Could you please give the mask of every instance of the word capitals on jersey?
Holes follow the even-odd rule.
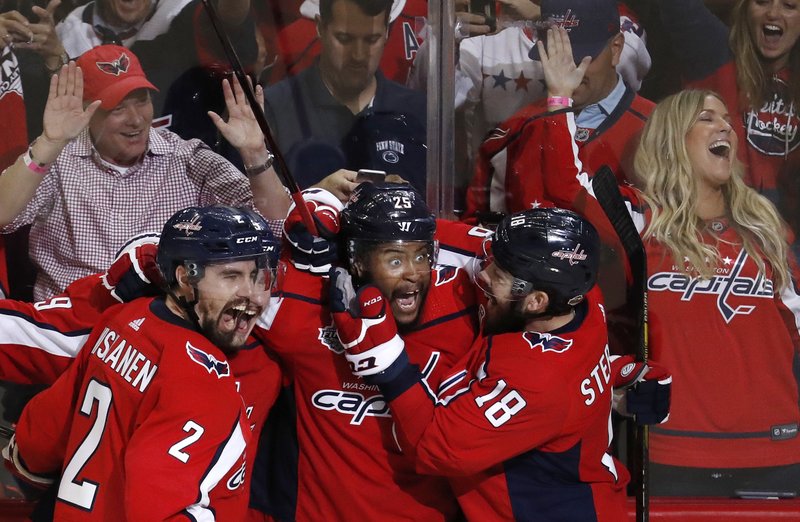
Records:
[[[681,294],[681,301],[691,301],[694,296],[700,294],[711,294],[717,296],[716,305],[726,323],[730,323],[736,315],[749,315],[755,309],[755,305],[743,305],[734,306],[729,303],[731,297],[745,297],[767,299],[772,299],[774,292],[774,283],[760,272],[755,278],[740,275],[748,258],[746,251],[742,250],[734,261],[729,258],[723,259],[723,263],[731,268],[720,268],[716,270],[724,273],[705,279],[674,271],[657,272],[648,278],[648,290],[655,292],[672,292]]]

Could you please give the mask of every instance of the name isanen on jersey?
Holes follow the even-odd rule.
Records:
[[[142,392],[147,388],[158,370],[158,366],[154,364],[143,354],[136,349],[124,338],[116,332],[106,327],[89,353],[96,356],[135,388]]]

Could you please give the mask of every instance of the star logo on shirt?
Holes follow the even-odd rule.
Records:
[[[725,265],[731,265],[733,261],[732,259],[726,256],[727,257],[723,258],[723,261]]]
[[[523,91],[527,91],[527,86],[532,80],[525,77],[523,72],[520,72],[519,77],[514,80],[516,87],[516,91],[522,90]]]
[[[502,69],[499,74],[491,75],[495,83],[493,87],[499,87],[505,90],[506,88],[506,83],[513,80],[505,75]]]

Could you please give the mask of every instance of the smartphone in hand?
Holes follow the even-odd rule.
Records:
[[[385,171],[365,169],[359,169],[357,174],[356,181],[358,183],[365,182],[380,183],[384,182],[387,175]]]

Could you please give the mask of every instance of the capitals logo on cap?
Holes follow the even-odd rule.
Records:
[[[126,53],[122,53],[117,59],[111,62],[97,62],[96,65],[102,72],[116,76],[127,72],[130,64],[130,59]]]
[[[572,9],[568,9],[565,14],[561,15],[553,15],[550,19],[551,24],[561,27],[568,31],[580,25],[580,21],[574,13]]]

